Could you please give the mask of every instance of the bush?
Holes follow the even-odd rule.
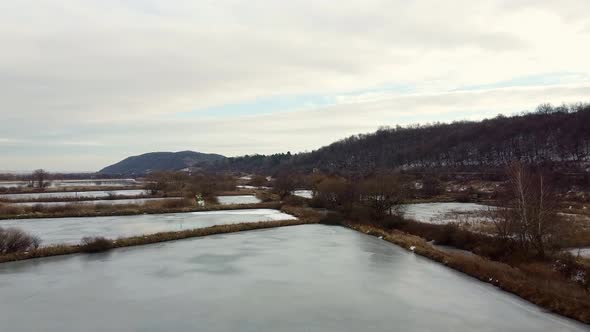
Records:
[[[329,212],[319,220],[321,224],[330,225],[341,225],[344,219],[342,215],[342,214],[335,212]]]
[[[305,198],[292,195],[290,195],[285,198],[283,202],[287,205],[296,206],[306,206],[307,204],[307,199]]]
[[[103,237],[84,237],[81,242],[80,249],[82,252],[89,253],[95,253],[107,251],[113,248],[113,242],[110,240]]]
[[[38,249],[41,241],[38,237],[30,235],[19,229],[11,228],[3,229],[5,228],[0,228],[0,254],[7,254]]]

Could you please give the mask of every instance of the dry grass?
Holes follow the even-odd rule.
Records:
[[[101,197],[91,197],[82,195],[75,197],[47,197],[35,198],[13,199],[4,199],[0,198],[0,202],[8,204],[9,203],[20,203],[24,202],[28,203],[32,203],[39,202],[37,203],[52,202],[67,202],[94,201],[105,201],[114,200],[131,199],[154,198],[177,198],[160,195],[140,194],[142,195],[112,195]]]
[[[279,209],[282,204],[275,202],[248,204],[220,205],[207,205],[203,207],[198,207],[190,200],[173,199],[160,201],[148,202],[143,205],[89,205],[71,204],[63,206],[43,207],[25,207],[0,204],[0,219],[56,218],[69,217],[84,217],[153,214],[205,211],[230,210],[243,209],[260,209],[264,208],[275,209]]]
[[[547,270],[543,268],[543,273],[538,273],[539,266],[529,267],[530,273],[503,263],[489,260],[476,255],[464,255],[437,250],[422,238],[395,230],[384,230],[373,226],[358,224],[346,224],[345,226],[370,235],[382,237],[387,241],[400,246],[408,250],[413,247],[412,251],[422,256],[426,257],[485,282],[490,283],[506,291],[514,294],[551,311],[590,324],[590,295],[587,290],[573,283],[556,278],[547,278]]]
[[[61,192],[78,192],[101,191],[131,190],[140,189],[144,189],[143,186],[139,186],[135,185],[136,186],[91,186],[57,187],[51,187],[42,189],[29,187],[9,188],[0,188],[0,194],[10,194],[33,193]]]

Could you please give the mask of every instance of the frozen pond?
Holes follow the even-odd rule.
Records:
[[[233,210],[180,213],[144,215],[93,217],[26,219],[0,221],[0,227],[14,227],[40,237],[43,245],[47,245],[63,243],[74,244],[79,243],[82,237],[89,236],[102,236],[112,239],[169,231],[175,231],[207,227],[217,225],[251,222],[297,219],[292,216],[273,209],[253,209],[251,210]]]
[[[112,186],[116,187],[121,186],[132,186],[137,185],[142,183],[134,179],[90,179],[88,180],[60,180],[51,182],[51,186],[58,187],[65,187],[88,186]]]
[[[583,248],[572,248],[567,250],[573,255],[576,256],[580,255],[579,256],[586,258],[590,258],[590,247],[585,247]]]
[[[82,205],[142,205],[150,202],[171,200],[182,199],[178,197],[174,198],[167,197],[169,198],[148,198],[126,199],[104,200],[73,201],[53,202],[28,202],[12,203],[8,203],[9,205],[18,206],[42,206],[47,207],[60,206],[73,205],[71,204]]]
[[[30,200],[35,199],[39,200],[51,198],[51,199],[62,198],[103,198],[111,196],[130,196],[149,195],[150,191],[148,190],[113,190],[111,191],[89,191],[67,192],[51,192],[35,193],[13,194],[0,194],[0,199],[11,200]]]
[[[222,205],[244,204],[254,204],[259,203],[262,201],[253,195],[232,195],[230,196],[217,196],[218,201]]]
[[[26,187],[28,184],[28,182],[20,181],[0,181],[0,188],[13,188]]]
[[[266,190],[271,189],[270,187],[266,186],[261,186],[243,185],[237,185],[236,188],[239,189],[251,189],[262,190]]]
[[[313,191],[311,190],[296,190],[291,193],[295,196],[302,197],[304,198],[311,199],[313,198]]]
[[[110,186],[114,187],[131,186],[138,185],[142,183],[133,179],[87,179],[85,180],[57,180],[49,181],[49,187],[75,187],[98,186]],[[0,188],[14,188],[25,187],[29,186],[29,181],[0,181]]]
[[[452,222],[478,222],[486,219],[477,214],[487,211],[492,207],[484,205],[472,203],[419,203],[417,204],[410,204],[404,205],[405,215],[407,218],[426,223],[435,223],[440,224]]]
[[[36,331],[208,331],[336,331],[340,332],[377,331],[434,331],[438,332],[473,331],[590,331],[590,327],[543,311],[530,303],[381,240],[343,228],[318,225],[306,225],[220,235],[116,250],[103,254],[67,256],[0,264],[0,309],[3,329],[13,332]]]

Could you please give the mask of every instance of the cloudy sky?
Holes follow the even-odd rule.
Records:
[[[413,0],[263,1],[89,0],[19,0],[0,3],[0,170],[28,170],[42,167],[53,171],[96,170],[125,157],[146,152],[191,150],[234,155],[312,150],[348,135],[373,131],[382,126],[482,118],[534,109],[539,103],[590,102],[590,20],[588,0]]]

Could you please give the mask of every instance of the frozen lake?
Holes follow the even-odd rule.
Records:
[[[53,199],[60,198],[104,198],[112,195],[119,196],[132,196],[147,195],[151,192],[148,190],[114,190],[110,191],[88,191],[66,192],[51,192],[35,193],[13,194],[0,194],[0,199],[9,200],[29,200],[36,199],[40,200],[49,198]]]
[[[40,237],[43,245],[60,244],[60,243],[77,244],[84,236],[102,236],[112,239],[169,231],[175,231],[207,227],[217,225],[251,222],[297,219],[292,216],[273,209],[250,209],[248,210],[229,210],[163,214],[120,216],[60,218],[20,219],[0,221],[0,227],[14,227]]]
[[[0,309],[3,329],[13,332],[36,331],[220,331],[351,331],[434,331],[438,332],[473,331],[571,331],[590,331],[590,327],[546,312],[523,300],[381,240],[343,228],[318,225],[306,225],[220,235],[116,250],[103,254],[67,256],[0,264]]]
[[[452,222],[478,222],[486,219],[476,213],[484,212],[493,207],[472,203],[419,203],[417,204],[410,204],[404,205],[405,209],[405,215],[407,218],[426,223],[435,223],[440,224]]]
[[[75,204],[78,205],[127,205],[131,204],[136,205],[142,205],[150,202],[171,200],[180,199],[182,198],[172,198],[141,198],[133,199],[99,200],[77,201],[50,202],[31,202],[9,203],[10,205],[17,206],[37,206],[39,205],[47,207],[56,206],[63,206]]]
[[[230,196],[217,196],[218,201],[222,205],[244,204],[256,204],[261,202],[262,201],[253,195],[232,195]]]

